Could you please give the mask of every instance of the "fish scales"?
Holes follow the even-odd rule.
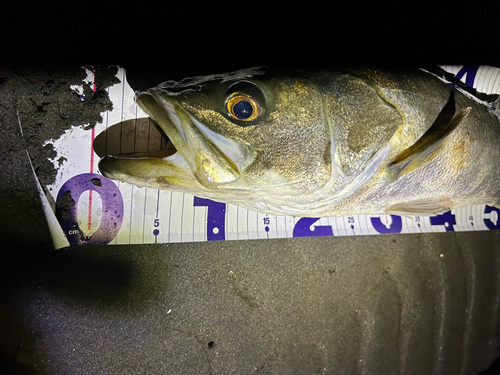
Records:
[[[500,203],[500,175],[495,164],[500,155],[500,129],[498,103],[490,103],[472,96],[456,85],[422,69],[344,69],[310,72],[292,72],[266,68],[252,68],[233,73],[194,78],[176,83],[172,81],[136,94],[136,101],[171,141],[172,154],[108,155],[101,159],[99,167],[104,176],[141,186],[185,192],[266,213],[299,216],[343,216],[349,214],[382,214],[389,213],[429,215],[468,205]]]

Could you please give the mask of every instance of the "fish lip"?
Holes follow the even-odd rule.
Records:
[[[189,144],[187,135],[181,120],[177,113],[175,102],[172,102],[163,97],[163,91],[158,92],[156,89],[150,89],[145,92],[137,92],[135,98],[136,103],[149,114],[149,115],[157,124],[160,130],[166,135],[177,151],[183,154],[180,150],[186,149],[187,147],[189,153]],[[161,109],[165,111],[169,121],[175,127],[167,130],[164,122],[159,121],[152,112],[148,110],[148,105],[143,102],[144,98],[148,96],[151,97]]]
[[[159,99],[167,111],[168,116],[170,120],[174,125],[182,138],[187,145],[188,142],[187,137],[182,122],[179,117],[175,108],[174,105],[164,98],[159,95],[154,95],[153,93],[153,97],[158,101]],[[169,138],[170,135],[167,132],[166,134]],[[163,127],[162,130],[164,131]]]
[[[159,158],[154,158],[126,159],[110,155],[108,155],[100,159],[98,169],[105,178],[117,180],[141,187],[146,187],[156,189],[167,189],[172,191],[189,192],[194,193],[199,191],[200,185],[196,178],[192,174],[189,167],[182,169],[182,162],[179,166]],[[163,173],[166,168],[171,171],[167,176]],[[150,165],[152,160],[154,160],[153,166]]]

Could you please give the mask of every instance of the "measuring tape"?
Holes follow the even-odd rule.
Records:
[[[138,120],[136,126],[111,129],[111,125],[148,116],[134,103],[134,92],[127,82],[125,70],[120,67],[117,76],[121,82],[108,88],[108,94],[113,104],[113,110],[103,114],[103,122],[97,124],[93,130],[84,130],[82,126],[74,126],[58,139],[46,141],[53,144],[58,154],[54,161],[64,156],[68,161],[59,166],[54,184],[47,186],[48,197],[42,197],[52,211],[45,209],[56,248],[71,245],[96,244],[134,244],[284,238],[318,236],[336,236],[369,235],[392,233],[414,233],[485,230],[500,229],[500,209],[486,205],[479,205],[455,209],[436,216],[356,215],[327,218],[299,218],[262,214],[235,205],[216,202],[184,193],[142,188],[118,181],[111,181],[96,172],[99,159],[93,149],[96,134],[104,134],[101,144],[106,153],[148,152],[160,150],[163,146],[160,133],[153,124]],[[486,66],[441,66],[468,85],[483,93],[500,93],[500,69]],[[82,93],[83,84],[93,85],[95,73],[87,69],[87,77],[80,87],[71,87],[77,92]],[[68,202],[65,208],[58,207],[49,201]]]

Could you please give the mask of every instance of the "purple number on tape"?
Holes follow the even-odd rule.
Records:
[[[123,216],[123,200],[120,192],[118,188],[113,182],[98,174],[88,173],[75,176],[68,180],[61,188],[57,196],[56,213],[62,228],[66,235],[71,245],[94,244],[107,244],[115,238],[121,227]],[[100,196],[102,204],[102,214],[100,226],[90,237],[81,231],[78,225],[77,213],[78,203],[80,197],[82,193],[89,190],[97,192]]]
[[[456,224],[455,215],[452,214],[451,211],[448,211],[444,213],[439,215],[430,217],[430,221],[431,225],[444,225],[447,232],[450,231],[454,231],[454,229],[453,225],[455,225]]]
[[[488,229],[492,230],[496,230],[500,229],[500,209],[490,206],[486,205],[485,208],[484,213],[490,213],[490,218],[485,218],[483,219],[484,223]],[[492,212],[496,212],[496,219],[495,221],[491,220]]]
[[[466,82],[465,82],[469,87],[473,87],[474,81],[479,67],[477,66],[464,66],[459,70],[461,71],[457,72],[456,77],[458,79],[462,79],[463,76],[466,75]]]
[[[207,222],[207,240],[210,241],[221,240],[225,240],[225,216],[226,204],[213,201],[212,200],[194,197],[194,206],[204,206],[208,207]]]
[[[293,231],[293,237],[306,237],[329,236],[333,236],[333,231],[331,226],[317,226],[311,227],[315,222],[319,220],[319,218],[301,218],[296,224]]]
[[[373,217],[371,218],[371,222],[373,226],[378,232],[382,234],[395,233],[400,233],[402,229],[402,220],[400,216],[394,215],[390,215],[390,216],[392,220],[391,224],[388,226],[382,223],[382,221],[377,217]]]

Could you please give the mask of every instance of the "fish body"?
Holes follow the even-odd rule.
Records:
[[[109,155],[100,160],[99,168],[104,176],[141,186],[185,192],[266,213],[317,217],[343,216],[349,214],[435,214],[455,208],[477,204],[500,204],[500,173],[496,164],[500,155],[500,118],[498,104],[483,101],[436,75],[424,70],[339,69],[330,71],[288,72],[264,68],[253,68],[232,73],[187,79],[179,82],[169,81],[143,92],[136,93],[136,102],[167,135],[175,149],[168,154]]]

